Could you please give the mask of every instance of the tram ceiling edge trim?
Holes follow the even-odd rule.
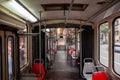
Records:
[[[3,24],[14,27],[14,28],[23,29],[24,29],[23,26],[17,25],[19,24],[15,24],[11,22],[10,22],[0,19],[0,25],[2,21],[2,25]]]
[[[17,15],[7,9],[0,5],[0,13],[2,13],[12,17],[13,18],[14,18],[19,21],[23,23],[26,23],[26,21],[22,19]]]
[[[6,14],[2,12],[0,12],[0,24],[1,24],[13,27],[19,29],[24,29],[26,25],[26,23],[24,23]]]

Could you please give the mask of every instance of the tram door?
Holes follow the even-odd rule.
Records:
[[[14,60],[15,53],[17,53],[17,51],[15,51],[15,46],[16,48],[15,41],[15,34],[14,33],[10,31],[0,30],[0,80],[13,80],[16,78],[14,76],[15,72],[15,68],[16,64],[15,66],[14,61],[18,61],[19,60]]]
[[[14,54],[15,52],[14,51],[15,47],[14,49],[15,44],[14,46],[15,42],[13,41],[15,41],[14,34],[11,32],[7,31],[5,32],[6,36],[6,54],[7,64],[6,64],[8,68],[7,67],[8,76],[9,76],[7,80],[13,80],[14,76]]]
[[[5,70],[5,66],[4,68],[5,64],[5,62],[3,62],[3,59],[5,59],[5,56],[3,56],[4,54],[4,50],[3,52],[4,48],[4,31],[0,30],[0,80],[5,80],[5,74],[4,76],[5,72],[4,74]]]
[[[2,48],[1,50],[2,46],[3,45],[0,45],[0,80],[2,79]],[[2,39],[0,35],[0,44],[3,44],[2,43]]]

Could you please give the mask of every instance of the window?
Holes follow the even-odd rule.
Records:
[[[21,36],[23,37],[19,37],[19,55],[20,59],[19,57],[20,61],[20,68],[21,68],[27,64],[28,55],[27,52],[27,37]]]
[[[0,36],[0,80],[2,80],[2,40]]]
[[[118,19],[115,19],[113,29],[113,51],[114,59],[113,57],[114,61],[113,59],[113,65],[114,71],[118,74],[120,74],[120,68],[119,70],[120,64],[120,18],[116,18]],[[117,22],[117,26],[116,24]],[[117,32],[117,36],[116,34]]]
[[[108,22],[101,24],[99,28],[99,59],[100,63],[107,67],[108,67],[108,60],[109,62],[108,55],[109,54],[108,50],[109,52],[108,48],[109,44],[108,46],[109,38],[109,27]]]
[[[14,50],[13,46],[14,48],[13,37],[8,37],[7,39],[7,43],[8,49],[7,47],[8,55],[8,68],[9,76],[9,80],[12,80],[13,76],[13,58]]]

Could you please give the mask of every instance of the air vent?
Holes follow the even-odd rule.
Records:
[[[104,5],[109,2],[103,1],[102,2],[97,2],[96,4],[100,5]]]
[[[68,10],[70,6],[70,4],[43,4],[41,5],[45,11],[49,11],[60,10]],[[72,10],[79,11],[83,11],[87,8],[88,4],[73,4],[71,11]]]
[[[100,5],[104,5],[108,3],[111,3],[115,0],[109,0],[105,1],[97,2],[96,4]]]

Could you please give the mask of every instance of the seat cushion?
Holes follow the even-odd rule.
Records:
[[[99,72],[94,72],[92,76],[92,80],[110,80],[106,73],[107,72],[101,71]]]

